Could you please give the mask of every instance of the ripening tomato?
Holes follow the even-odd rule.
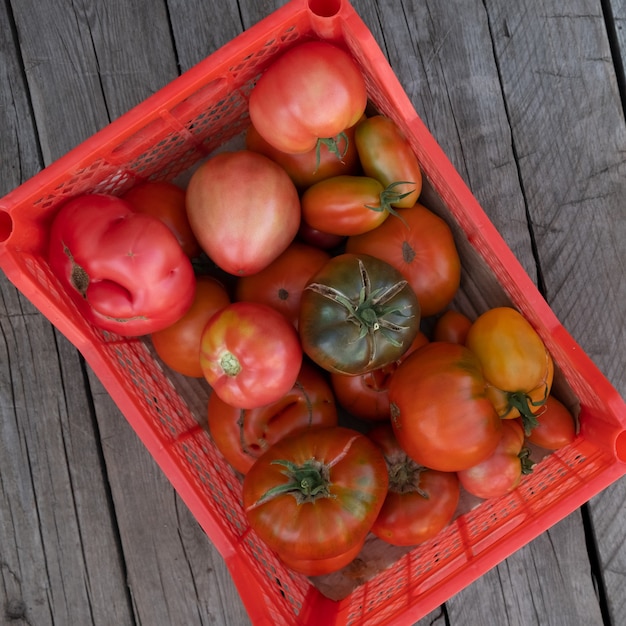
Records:
[[[450,523],[456,511],[460,496],[459,480],[454,472],[443,472],[423,467],[410,458],[399,444],[389,423],[378,425],[368,432],[368,436],[382,451],[387,464],[389,479],[389,489],[382,508],[372,527],[371,532],[381,539],[393,545],[404,546],[418,545],[433,537]]]
[[[151,334],[151,340],[156,351],[161,360],[170,368],[186,376],[200,378],[204,376],[200,363],[200,347],[202,334],[207,323],[214,313],[230,304],[230,297],[225,287],[215,278],[208,276],[197,276],[194,299],[191,306],[181,318],[166,328]]]
[[[386,464],[382,453],[366,435],[349,428],[337,426],[328,428],[310,428],[285,437],[276,443],[257,459],[244,477],[242,494],[244,509],[251,527],[280,557],[292,562],[335,558],[362,544],[383,504],[388,486]]]
[[[346,252],[358,254],[370,254],[385,261],[397,269],[405,278],[417,296],[424,317],[435,315],[447,307],[457,292],[460,283],[461,263],[451,230],[447,223],[430,210],[418,203],[410,208],[396,210],[401,219],[388,219],[375,229],[363,234],[349,237],[346,243]]]
[[[165,181],[147,181],[129,189],[122,197],[133,205],[136,211],[150,214],[160,219],[173,232],[186,255],[191,258],[199,256],[202,250],[192,230],[187,216],[185,200],[186,194],[185,190],[171,182]]]
[[[284,169],[264,155],[246,150],[219,153],[208,159],[193,173],[187,186],[186,199],[187,214],[193,231],[204,251],[222,270],[237,276],[252,274],[264,268],[286,249],[298,232],[301,211],[298,192]]]
[[[418,160],[409,143],[395,122],[386,116],[376,115],[358,122],[355,131],[355,141],[359,159],[365,174],[378,180],[386,187],[397,181],[403,181],[404,185],[400,185],[394,190],[400,195],[407,194],[390,203],[396,208],[410,208],[416,203],[421,192],[422,184],[422,173]]]
[[[316,363],[326,371],[350,374],[361,374],[384,366],[397,360],[411,346],[419,330],[420,316],[419,304],[415,295],[401,275],[387,263],[369,255],[342,254],[332,258],[312,277],[302,293],[298,328],[304,352]]]
[[[304,362],[294,386],[278,400],[267,405],[252,409],[242,409],[234,407],[221,400],[217,394],[210,394],[208,405],[208,425],[212,440],[231,466],[242,474],[246,474],[256,459],[272,445],[284,437],[300,429],[316,426],[336,426],[338,418],[336,403],[331,389],[321,372],[309,363]]]
[[[191,306],[195,290],[195,275],[189,258],[185,255],[172,232],[162,221],[151,215],[136,212],[128,201],[109,194],[83,194],[75,197],[64,204],[54,218],[50,229],[48,256],[50,267],[74,303],[89,322],[100,328],[124,336],[146,335],[164,328],[178,320]]]
[[[241,301],[251,301],[265,303],[280,312],[297,327],[302,291],[309,280],[330,258],[330,254],[321,249],[298,242],[293,242],[281,255],[266,267],[255,274],[238,278],[235,288],[235,299]]]
[[[431,342],[413,353],[399,365],[391,380],[389,387],[389,397],[391,405],[391,422],[397,439],[404,450],[419,464],[442,471],[458,471],[472,466],[488,457],[495,449],[500,439],[502,423],[493,406],[485,394],[485,382],[478,359],[465,346],[444,342]]]
[[[300,240],[310,245],[326,250],[331,250],[340,246],[345,241],[346,237],[341,235],[337,235],[321,231],[310,226],[303,220],[301,220],[298,235]]]
[[[408,350],[401,356],[399,360],[382,367],[360,375],[350,375],[333,372],[330,375],[331,384],[337,401],[343,408],[357,418],[369,421],[382,421],[390,419],[390,407],[388,393],[388,387],[392,376],[401,361],[418,348],[428,343],[428,339],[424,333],[419,331],[414,341]]]
[[[293,570],[308,576],[318,576],[332,573],[338,571],[352,562],[358,555],[361,551],[365,542],[365,538],[361,543],[357,543],[349,550],[337,556],[326,558],[300,559],[289,559],[283,555],[279,555],[284,563]]]
[[[536,415],[537,420],[537,424],[527,436],[527,440],[531,443],[547,450],[556,450],[572,443],[576,436],[576,424],[573,415],[561,401],[551,395],[547,399],[542,411]]]
[[[202,334],[200,361],[205,378],[223,401],[237,408],[251,409],[277,401],[292,388],[296,381],[302,362],[302,351],[295,328],[285,317],[267,305],[249,302],[235,302],[221,309],[211,317]]]
[[[449,309],[443,313],[437,321],[433,330],[432,341],[446,341],[454,343],[465,344],[468,331],[473,322],[465,314],[453,309]]]
[[[375,229],[387,219],[393,210],[392,203],[400,195],[393,184],[386,188],[376,179],[359,175],[353,176],[343,175],[325,179],[309,187],[303,194],[301,198],[302,217],[307,224],[320,231],[343,236],[358,235]]]
[[[522,475],[530,473],[533,465],[529,458],[529,450],[524,448],[524,432],[520,423],[515,420],[507,420],[502,423],[501,438],[493,454],[484,460],[467,469],[456,472],[459,480],[464,489],[477,497],[484,499],[498,497],[509,493],[519,485]]]
[[[363,75],[350,54],[335,45],[322,41],[310,41],[291,48],[271,63],[251,91],[249,101],[249,112],[252,123],[265,140],[283,152],[294,153],[311,151],[320,145],[320,139],[328,145],[340,144],[342,139],[339,135],[357,123],[364,113],[367,103],[367,90]],[[337,148],[338,159],[342,153]]]
[[[337,143],[337,148],[341,157],[326,144],[321,144],[318,151],[317,146],[310,151],[301,153],[286,153],[278,150],[261,136],[254,126],[250,125],[246,133],[245,141],[247,149],[263,154],[282,166],[290,177],[299,191],[303,191],[310,186],[324,179],[334,176],[356,174],[359,170],[359,161],[354,140],[354,126],[345,130],[345,136],[340,137]]]
[[[486,381],[495,388],[507,393],[510,407],[515,408],[532,422],[533,408],[539,407],[547,399],[549,390],[551,358],[541,338],[528,321],[515,308],[503,306],[487,310],[474,321],[468,332],[465,345],[476,355],[482,367]],[[541,396],[538,400],[531,400],[528,395],[533,392]]]

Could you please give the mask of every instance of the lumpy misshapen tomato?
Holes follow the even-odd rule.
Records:
[[[341,254],[330,259],[310,280],[302,294],[298,328],[304,352],[321,367],[327,371],[349,374],[360,374],[382,367],[399,359],[409,348],[419,332],[420,314],[419,302],[404,278],[393,267],[377,258],[367,255]]]
[[[292,388],[296,381],[302,362],[302,351],[295,328],[284,316],[265,304],[249,302],[235,302],[215,313],[206,325],[201,338],[200,362],[205,378],[223,401],[237,408],[252,409],[277,401]]]
[[[48,257],[51,269],[86,319],[100,328],[125,336],[145,335],[162,329],[178,320],[191,306],[195,290],[195,278],[192,265],[169,228],[158,218],[135,211],[130,203],[115,196],[103,194],[86,194],[74,198],[63,205],[55,217],[50,230]]]
[[[466,469],[483,460],[493,453],[500,439],[502,423],[495,409],[485,394],[485,382],[478,359],[465,346],[444,342],[432,342],[417,350],[399,365],[390,382],[389,395],[391,406],[391,422],[397,439],[402,447],[415,461],[424,466],[442,471],[457,471]]]
[[[321,41],[311,41],[293,47],[279,57],[268,67],[251,92],[249,100],[249,112],[252,123],[261,136],[277,149],[287,153],[307,152],[316,148],[321,139],[331,144],[336,140],[340,147],[343,138],[337,138],[340,134],[357,123],[363,114],[367,103],[367,92],[365,82],[359,67],[346,51],[330,43]],[[338,146],[338,159],[342,156]]]
[[[336,426],[338,418],[336,404],[331,388],[319,370],[307,362],[303,362],[298,378],[294,386],[275,402],[253,409],[242,409],[231,406],[219,398],[218,394],[211,394],[208,404],[208,424],[212,439],[232,467],[244,475],[258,458],[272,445],[284,437],[301,429],[317,426]]]
[[[269,448],[253,465],[245,476],[243,484],[243,504],[250,525],[265,542],[290,564],[304,561],[333,559],[361,546],[383,504],[388,489],[388,476],[383,454],[366,435],[349,428],[337,427],[308,429],[286,437]]]

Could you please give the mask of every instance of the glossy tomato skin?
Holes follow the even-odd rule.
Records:
[[[327,371],[357,375],[382,367],[397,360],[410,346],[419,332],[420,312],[416,296],[399,273],[386,263],[368,255],[342,254],[331,258],[309,282],[302,294],[298,328],[304,352],[321,367]]]
[[[243,483],[243,503],[250,525],[265,542],[283,558],[289,561],[328,559],[344,554],[363,542],[382,506],[388,487],[388,480],[385,461],[379,449],[363,434],[351,429],[338,427],[308,429],[282,439],[267,450],[253,465],[245,476]],[[290,469],[277,461],[285,461],[294,468],[307,468],[307,479],[301,479],[296,473],[293,482],[288,475]],[[274,488],[289,485],[286,493],[276,493]],[[304,495],[301,490],[309,486],[316,495]]]
[[[362,550],[365,540],[360,543],[358,543],[346,552],[337,556],[324,559],[289,559],[283,555],[281,560],[289,567],[294,570],[307,576],[319,576],[329,574],[338,571],[351,563],[358,555]]]
[[[278,150],[261,136],[254,126],[250,125],[246,133],[246,149],[261,153],[268,157],[283,167],[290,177],[298,190],[302,192],[313,184],[330,177],[342,175],[356,175],[360,170],[358,155],[354,141],[354,126],[345,130],[345,137],[341,137],[338,143],[341,158],[326,145],[321,143],[319,150],[315,147],[307,152],[299,153],[286,153]]]
[[[428,339],[424,333],[419,331],[410,348],[401,356],[399,360],[377,369],[360,375],[348,375],[334,372],[330,374],[331,385],[338,403],[347,411],[357,418],[368,421],[390,421],[390,407],[388,393],[388,387],[392,376],[401,361],[418,348],[428,343]]]
[[[367,102],[367,90],[363,76],[358,66],[348,53],[334,45],[324,41],[312,41],[295,46],[273,61],[258,81],[250,94],[249,107],[251,122],[264,139],[280,151],[288,153],[308,152],[316,148],[319,139],[333,138],[356,124],[364,113]]]
[[[346,252],[373,255],[385,261],[400,271],[416,294],[421,306],[422,316],[428,317],[443,311],[450,303],[456,294],[460,285],[461,263],[451,230],[447,223],[424,206],[419,203],[410,208],[396,210],[400,218],[388,219],[374,230],[358,235],[349,237],[346,243]]]
[[[494,452],[488,458],[473,466],[457,473],[460,483],[469,493],[483,499],[498,497],[511,492],[519,485],[523,473],[528,473],[527,466],[522,460],[521,456],[524,443],[524,432],[520,423],[515,420],[508,420],[502,423],[501,438]]]
[[[146,335],[166,327],[180,318],[192,304],[195,288],[195,276],[189,258],[185,255],[172,232],[158,218],[134,211],[132,205],[119,197],[103,194],[86,194],[69,200],[55,216],[50,230],[48,257],[51,269],[86,319],[99,328],[125,336]]]
[[[191,258],[199,256],[202,250],[192,230],[187,216],[185,200],[186,194],[185,190],[171,182],[165,181],[148,181],[133,187],[122,196],[126,200],[131,203],[136,211],[153,215],[161,220],[175,235],[181,247],[187,256]]]
[[[397,208],[408,208],[413,206],[417,201],[420,195],[422,186],[422,171],[416,156],[406,138],[394,121],[384,115],[376,115],[358,122],[355,131],[355,142],[361,165],[365,174],[380,181],[385,188],[398,181],[406,182],[395,189],[399,194],[409,194],[391,204]]]
[[[465,346],[444,342],[431,342],[415,352],[399,365],[390,382],[389,395],[394,432],[402,448],[417,462],[425,467],[449,472],[467,469],[488,457],[495,449],[500,439],[502,423],[493,406],[485,394],[485,381],[477,358]]]
[[[433,341],[445,341],[464,345],[466,340],[467,335],[472,323],[471,319],[462,313],[453,309],[449,309],[443,313],[437,321],[433,330]]]
[[[187,187],[186,206],[190,225],[203,250],[221,269],[235,276],[242,276],[256,273],[265,267],[284,251],[298,232],[301,211],[298,193],[293,183],[283,168],[264,155],[247,150],[220,153],[205,161],[192,175]]]
[[[537,425],[527,436],[527,440],[533,444],[548,450],[556,450],[572,443],[576,437],[576,424],[573,415],[565,405],[559,400],[552,395],[548,397],[543,409],[537,415]]]
[[[379,538],[393,545],[404,546],[418,545],[433,537],[450,523],[456,511],[460,495],[459,477],[453,472],[442,472],[422,467],[409,457],[399,444],[390,423],[376,425],[367,435],[382,451],[386,461],[389,475],[389,489],[382,508],[370,531]]]
[[[323,250],[294,240],[284,252],[266,267],[255,274],[238,278],[235,289],[235,299],[241,301],[251,301],[265,303],[281,313],[297,327],[302,291],[309,280],[330,258],[330,254]]]
[[[205,378],[223,401],[238,408],[251,409],[277,401],[292,388],[296,381],[302,362],[302,351],[295,328],[286,318],[270,307],[260,303],[234,302],[214,314],[206,325],[201,338],[200,362]]]
[[[221,400],[217,394],[211,394],[208,404],[208,425],[212,440],[232,467],[242,474],[246,474],[257,458],[272,445],[284,437],[301,429],[318,426],[336,426],[338,418],[335,400],[330,386],[318,369],[307,362],[303,362],[297,381],[291,389],[275,402],[253,409],[242,409],[234,407]]]
[[[202,334],[206,325],[213,314],[230,304],[230,296],[222,283],[213,277],[207,276],[197,276],[194,299],[191,306],[181,318],[166,328],[151,334],[151,340],[156,351],[161,360],[170,368],[188,377],[203,378],[203,373],[200,363],[200,347]]]

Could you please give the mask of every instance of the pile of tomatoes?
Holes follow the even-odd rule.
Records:
[[[50,226],[49,265],[87,319],[99,328],[126,336],[149,335],[159,358],[169,367],[186,376],[206,379],[211,387],[207,424],[216,446],[242,478],[242,500],[251,526],[288,566],[307,575],[326,574],[347,565],[359,553],[369,532],[394,545],[417,545],[434,536],[454,519],[462,489],[484,499],[511,492],[531,468],[528,441],[552,451],[573,441],[574,418],[551,393],[555,364],[538,334],[519,312],[509,306],[490,309],[473,321],[451,306],[460,284],[461,263],[449,225],[419,202],[423,173],[409,143],[393,120],[368,109],[366,84],[356,62],[338,46],[314,40],[291,48],[268,68],[251,91],[245,148],[213,155],[195,169],[185,190],[165,181],[138,184],[121,197],[93,193],[75,198],[63,206]],[[191,261],[202,256],[219,272],[200,274]]]

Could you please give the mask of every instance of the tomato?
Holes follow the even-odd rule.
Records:
[[[353,429],[338,427],[307,429],[281,439],[257,459],[243,479],[243,504],[250,526],[280,557],[289,561],[329,559],[341,555],[362,544],[381,508],[388,489],[386,464],[382,453],[370,439]]]
[[[445,221],[419,203],[408,209],[398,209],[397,213],[401,219],[388,219],[374,230],[360,235],[349,237],[346,243],[346,251],[357,254],[370,254],[385,261],[397,269],[406,279],[418,298],[423,316],[427,317],[439,313],[449,305],[457,291],[460,283],[461,263],[451,230]]]
[[[192,230],[187,216],[185,200],[186,194],[185,190],[171,182],[163,181],[147,181],[132,188],[121,197],[131,203],[136,211],[153,215],[165,223],[175,235],[181,247],[187,256],[191,258],[199,256],[202,250]]]
[[[121,198],[104,194],[85,194],[69,200],[56,215],[50,229],[48,257],[51,269],[75,304],[88,321],[100,328],[124,336],[146,335],[166,327],[180,318],[192,304],[195,288],[195,276],[189,258],[185,255],[172,232],[158,219],[150,215],[135,212],[131,204]]]
[[[336,151],[332,151],[327,144],[321,144],[319,150],[315,147],[311,151],[300,153],[286,153],[278,150],[261,136],[254,126],[250,125],[246,133],[245,141],[247,149],[262,153],[283,167],[290,177],[299,191],[303,191],[310,186],[326,178],[341,175],[351,175],[359,172],[359,161],[354,140],[354,126],[345,130],[345,137],[339,138],[337,147],[343,158],[338,158]]]
[[[398,367],[391,380],[389,387],[389,397],[391,405],[391,422],[397,439],[404,450],[418,463],[426,467],[443,471],[459,471],[473,466],[493,453],[500,439],[502,423],[493,406],[485,394],[485,382],[478,359],[465,346],[444,342],[431,342],[407,357]]]
[[[385,221],[393,210],[391,203],[400,196],[393,184],[385,189],[379,181],[371,177],[343,175],[325,179],[309,187],[303,194],[301,198],[302,217],[311,227],[327,233],[345,236],[362,234],[376,228]]]
[[[324,250],[298,242],[293,242],[282,254],[265,268],[253,275],[242,277],[238,279],[235,289],[235,296],[237,300],[263,302],[280,312],[297,327],[302,292],[309,279],[330,259],[330,255]]]
[[[204,251],[220,268],[231,274],[239,276],[256,273],[265,267],[285,250],[298,231],[301,213],[298,192],[285,170],[265,156],[248,150],[220,153],[205,161],[192,175],[188,184],[186,196],[187,214],[193,231]]]
[[[446,341],[454,343],[465,344],[466,337],[472,322],[469,318],[462,313],[453,309],[449,309],[443,313],[437,321],[433,330],[433,341]]]
[[[549,450],[556,450],[572,443],[576,436],[576,424],[573,415],[561,401],[551,395],[547,399],[542,411],[536,415],[537,420],[537,424],[526,437],[529,442],[542,448]]]
[[[451,522],[456,511],[460,495],[459,480],[454,472],[443,472],[426,468],[418,464],[406,454],[395,437],[392,426],[387,423],[378,425],[368,432],[368,436],[382,451],[386,461],[389,478],[389,489],[382,508],[371,530],[373,534],[392,545],[407,546],[420,544],[436,535]]]
[[[552,386],[554,374],[554,365],[552,357],[547,353],[546,371],[544,377],[537,387],[528,392],[518,392],[504,391],[488,383],[486,389],[487,395],[502,419],[515,419],[521,416],[523,425],[527,436],[538,425],[537,414],[544,410]]]
[[[515,408],[523,414],[532,426],[533,420],[532,409],[541,406],[548,396],[549,391],[551,358],[541,338],[527,320],[516,309],[509,307],[495,307],[481,314],[473,323],[468,332],[465,344],[478,358],[488,383],[499,390],[506,392],[509,408]],[[532,392],[540,397],[534,400],[528,395]]]
[[[364,78],[357,64],[347,52],[330,43],[321,41],[310,41],[293,47],[271,63],[251,91],[249,101],[249,112],[252,123],[264,139],[282,152],[295,153],[311,151],[320,145],[320,139],[326,140],[327,145],[334,146],[342,141],[336,137],[356,124],[364,113],[367,102],[367,91]],[[337,147],[338,158],[343,156]]]
[[[311,279],[302,293],[298,328],[304,352],[326,371],[350,374],[361,374],[384,366],[397,360],[411,345],[419,331],[420,315],[419,304],[415,295],[401,275],[385,262],[367,255],[342,254],[331,258]]]
[[[191,306],[181,318],[165,329],[152,333],[151,340],[156,351],[161,360],[170,368],[186,376],[200,378],[204,376],[200,363],[200,346],[202,333],[207,323],[214,313],[230,304],[230,297],[224,286],[215,278],[208,276],[199,276],[196,281],[195,296]]]
[[[327,250],[331,250],[338,247],[344,242],[346,238],[345,236],[328,233],[315,229],[309,225],[303,220],[301,220],[298,236],[300,240],[316,247]]]
[[[300,429],[312,426],[336,426],[338,420],[337,409],[331,388],[325,379],[315,367],[304,361],[297,380],[292,389],[275,402],[253,409],[240,409],[227,404],[214,393],[209,397],[208,408],[208,425],[212,440],[231,466],[244,475],[260,455],[272,445],[287,435]]]
[[[457,472],[459,480],[464,489],[477,497],[484,499],[502,496],[510,492],[517,487],[523,474],[529,474],[532,470],[532,463],[528,457],[529,450],[523,448],[524,442],[524,432],[520,423],[515,420],[507,420],[502,423],[501,438],[493,454],[479,463],[467,469]]]
[[[235,302],[215,313],[206,325],[201,338],[200,363],[205,377],[217,395],[225,402],[237,408],[251,409],[277,401],[292,388],[296,381],[302,362],[302,351],[295,328],[285,317],[270,307],[261,303]]]
[[[381,421],[390,419],[390,409],[388,393],[389,382],[399,363],[411,353],[428,342],[426,335],[419,331],[413,343],[407,351],[401,356],[399,360],[382,367],[360,375],[348,375],[334,372],[330,374],[331,383],[337,402],[347,411],[359,419],[371,421]]]
[[[331,557],[324,559],[290,559],[283,556],[281,560],[289,567],[294,570],[307,576],[318,576],[332,573],[341,569],[353,561],[362,550],[365,540],[360,543],[357,543],[349,550],[337,556]]]
[[[404,185],[399,186],[396,191],[401,194],[408,194],[403,198],[398,200],[391,205],[397,208],[410,208],[416,203],[421,192],[422,184],[422,171],[416,156],[406,138],[402,133],[396,123],[383,115],[375,115],[359,122],[356,127],[355,134],[355,141],[359,159],[365,174],[380,181],[386,187],[397,181],[405,181]]]

